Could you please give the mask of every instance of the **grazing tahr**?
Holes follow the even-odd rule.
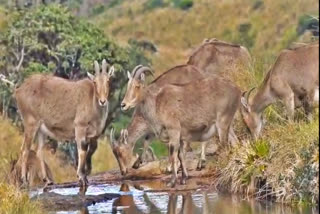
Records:
[[[251,64],[251,57],[248,51],[245,47],[235,44],[228,43],[214,38],[212,39],[206,39],[192,54],[189,58],[187,64],[193,65],[209,74],[218,74],[231,79],[231,80],[236,81],[235,76],[244,69],[248,69]]]
[[[128,141],[124,140],[120,140],[118,144],[114,139],[113,141],[112,148],[119,165],[122,174],[126,174],[127,170],[132,167],[136,168],[139,166],[139,162],[144,162],[139,159],[139,156],[132,155],[132,150],[135,144],[141,137],[146,136],[144,144],[145,149],[146,150],[148,143],[154,135],[153,129],[149,126],[149,122],[145,120],[141,111],[139,107],[137,107],[132,117],[132,119],[127,129]],[[126,96],[129,96],[129,93],[135,93],[135,88],[143,87],[147,87],[151,91],[158,91],[162,87],[167,84],[185,84],[196,80],[201,79],[206,77],[202,71],[191,65],[180,65],[166,71],[157,78],[151,82],[148,86],[145,86],[144,81],[142,82],[140,78],[142,73],[146,71],[150,71],[147,67],[137,66],[132,72],[132,74],[128,73],[128,75],[130,82],[127,86],[132,88],[131,92],[128,91]],[[201,154],[199,160],[198,167],[196,168],[200,169],[204,168],[205,164],[205,152],[206,142],[203,142],[201,148]],[[237,139],[231,126],[229,138],[232,143],[236,143]],[[128,106],[122,106],[123,110],[130,108]],[[144,155],[145,151],[141,154]],[[124,142],[123,144],[119,143]]]
[[[112,66],[107,74],[108,65],[105,59],[102,61],[102,72],[97,61],[94,62],[95,72],[95,76],[88,73],[89,79],[85,79],[77,81],[71,81],[61,78],[48,75],[37,74],[30,77],[15,91],[15,95],[19,111],[22,117],[24,128],[24,138],[22,148],[22,177],[24,184],[28,184],[27,177],[27,159],[33,139],[37,136],[39,144],[37,154],[40,159],[43,177],[49,185],[52,182],[45,169],[43,147],[47,136],[60,141],[75,139],[78,147],[78,165],[77,174],[82,187],[87,187],[87,176],[91,171],[91,157],[97,148],[97,139],[101,134],[105,124],[108,114],[108,101],[110,78],[114,72],[114,67]]]
[[[278,100],[283,102],[287,112],[288,118],[291,122],[294,118],[294,109],[301,106],[303,107],[309,120],[311,120],[313,107],[319,105],[319,43],[315,43],[289,50],[285,50],[281,52],[273,66],[267,74],[263,82],[255,95],[252,99],[249,100],[252,89],[244,93],[241,99],[241,111],[243,118],[253,137],[257,138],[261,131],[263,123],[262,114],[265,108]]]
[[[165,142],[169,142],[170,161],[172,168],[172,177],[169,186],[174,186],[177,179],[177,167],[175,163],[178,157],[181,164],[182,170],[182,183],[185,183],[187,177],[188,177],[184,159],[184,149],[186,142],[195,141],[203,142],[208,140],[218,132],[220,142],[223,146],[228,143],[228,136],[230,127],[240,102],[241,92],[236,86],[229,81],[214,75],[184,84],[167,84],[160,88],[145,87],[145,72],[151,70],[146,67],[142,67],[136,71],[132,77],[130,74],[126,94],[122,102],[121,106],[123,110],[136,107],[140,114],[138,119],[149,126],[136,127],[129,134],[128,131],[122,131],[123,136],[119,139],[127,141],[122,143],[115,142],[120,150],[127,149],[132,152],[133,147],[132,140],[136,132],[144,129],[146,133],[150,130],[160,139]],[[125,165],[121,168],[122,173],[126,173],[127,169]],[[123,145],[129,145],[124,148]],[[134,79],[140,81],[133,81]]]

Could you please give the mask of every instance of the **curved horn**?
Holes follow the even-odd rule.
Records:
[[[250,89],[246,95],[248,95],[244,98],[246,98],[247,102],[249,102],[249,98],[251,93],[256,87],[254,87]]]
[[[136,73],[134,77],[134,78],[139,77],[142,73],[146,72],[148,72],[153,76],[154,76],[153,72],[149,67],[143,66],[145,67],[142,67],[136,71]]]
[[[143,67],[142,65],[138,65],[133,69],[131,77],[134,77],[137,70]]]
[[[94,63],[95,73],[95,75],[98,75],[100,73],[100,69],[99,64],[95,59]]]
[[[105,73],[106,75],[107,71],[108,64],[105,59],[103,59],[102,64],[102,73]]]

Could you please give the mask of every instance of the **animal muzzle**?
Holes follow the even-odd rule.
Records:
[[[127,103],[122,102],[121,105],[121,110],[124,111],[128,110],[129,107],[127,107],[129,106],[125,104]]]
[[[99,99],[99,105],[102,106],[106,106],[107,104],[107,100],[105,99]]]

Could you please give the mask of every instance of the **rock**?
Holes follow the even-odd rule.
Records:
[[[51,192],[45,192],[31,199],[33,200],[35,199],[41,201],[42,204],[44,209],[52,211],[59,211],[61,210],[66,211],[79,210],[88,206],[93,205],[96,203],[103,202],[117,198],[121,196],[119,194],[111,193],[96,195],[87,195],[83,196],[79,195],[63,195]]]

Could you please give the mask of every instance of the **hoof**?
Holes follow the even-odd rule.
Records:
[[[172,172],[172,170],[171,166],[167,166],[166,169],[166,173],[168,174]]]
[[[46,192],[47,192],[49,187],[55,184],[54,183],[54,182],[50,180],[46,180],[48,181],[45,181],[45,186],[44,184],[43,191]]]
[[[187,178],[181,178],[181,182],[180,180],[181,185],[186,185],[186,182]]]
[[[87,187],[88,185],[88,181],[86,176],[79,179],[79,186],[82,187]]]
[[[197,165],[197,170],[200,171],[205,168],[206,164],[206,161],[204,160],[200,160]]]
[[[167,183],[167,187],[172,188],[174,188],[176,185],[176,180],[175,179],[171,179],[170,182]]]

